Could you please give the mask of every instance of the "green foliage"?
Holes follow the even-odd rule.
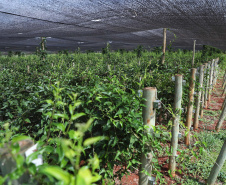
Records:
[[[137,91],[147,86],[158,87],[158,97],[168,108],[173,107],[174,93],[174,82],[170,79],[177,73],[183,74],[187,83],[183,88],[183,107],[186,107],[189,90],[188,85],[189,81],[192,53],[179,50],[175,52],[166,52],[166,65],[160,67],[158,62],[161,57],[161,52],[145,52],[141,46],[139,53],[135,52],[111,52],[109,43],[102,53],[96,53],[82,54],[79,50],[74,53],[45,55],[45,60],[40,60],[40,55],[1,57],[0,86],[1,93],[0,98],[1,111],[0,116],[2,120],[0,140],[1,146],[10,141],[17,135],[27,135],[32,138],[38,143],[39,150],[27,159],[18,158],[22,167],[18,168],[20,172],[15,172],[15,179],[22,174],[21,168],[28,170],[31,175],[42,184],[54,184],[99,183],[100,175],[106,179],[114,179],[117,175],[120,179],[124,174],[139,168],[141,152],[147,152],[145,147],[148,143],[153,149],[153,168],[157,178],[161,179],[157,157],[160,152],[165,150],[169,153],[168,148],[164,148],[161,144],[169,141],[172,113],[163,108],[162,115],[168,117],[161,121],[163,125],[154,127],[154,138],[149,134],[145,134],[146,127],[142,124],[142,115],[143,99],[139,97]],[[38,169],[31,164],[32,159],[39,154],[43,155],[45,164]],[[202,52],[197,52],[195,66],[207,61],[202,60]],[[113,174],[114,165],[125,167]],[[7,122],[9,132],[5,132],[4,126]],[[30,73],[27,75],[27,65],[30,65]],[[140,65],[136,64],[139,57]],[[219,57],[222,55],[215,55],[211,57]],[[16,145],[14,151],[19,149]],[[83,179],[85,174],[88,179]],[[112,67],[108,71],[108,65]],[[5,181],[3,176],[0,180]]]
[[[16,50],[15,55],[20,56],[24,55],[23,54],[21,51],[17,51]]]
[[[69,54],[68,50],[61,50],[63,51],[58,51],[59,56],[60,55],[64,54],[64,55],[68,56]]]
[[[8,57],[12,57],[13,56],[13,52],[12,51],[8,51]]]
[[[46,48],[47,50],[46,45],[46,41],[47,43],[46,37],[41,37],[41,41],[39,45],[40,46],[36,48],[36,55],[37,55],[41,58],[39,59],[44,61],[47,55]]]
[[[110,44],[108,42],[106,48],[102,48],[102,54],[104,55],[108,55],[110,52]]]
[[[155,54],[160,54],[162,51],[162,47],[154,47],[153,50],[153,52],[157,53]]]
[[[101,176],[96,171],[99,167],[100,162],[98,156],[94,153],[92,157],[89,154],[89,158],[84,165],[81,165],[81,157],[86,154],[86,149],[90,147],[90,145],[97,143],[98,141],[107,139],[109,138],[101,136],[89,138],[84,138],[86,133],[93,121],[92,119],[88,120],[87,123],[76,123],[75,121],[80,117],[86,115],[81,113],[76,113],[75,109],[82,103],[76,100],[77,95],[75,94],[69,95],[72,101],[70,104],[64,103],[60,94],[63,89],[59,87],[59,82],[57,86],[53,86],[53,100],[49,99],[44,102],[42,113],[47,121],[48,125],[45,125],[45,131],[39,141],[38,150],[29,156],[26,160],[23,156],[19,154],[20,148],[17,143],[20,141],[29,139],[29,137],[18,135],[12,138],[12,144],[9,143],[10,139],[13,134],[13,131],[7,132],[1,132],[0,136],[2,140],[1,141],[0,146],[7,144],[12,156],[16,163],[16,170],[13,171],[0,179],[2,183],[6,180],[11,181],[18,178],[27,171],[32,175],[32,180],[37,181],[41,184],[54,184],[59,183],[67,185],[81,185],[79,184],[89,185],[100,180]],[[37,167],[30,162],[42,153],[44,160],[44,164]],[[7,123],[3,125],[4,130],[8,130],[12,123]],[[69,114],[65,113],[65,111],[61,113],[60,110],[69,109]],[[69,128],[73,123],[73,129]]]
[[[219,49],[211,46],[205,45],[203,45],[202,54],[202,58],[207,61],[209,57],[213,56],[217,54],[221,54],[222,52],[223,51]]]
[[[136,53],[137,57],[138,58],[142,57],[142,54],[144,50],[143,46],[139,45],[134,51]]]
[[[222,131],[218,133],[214,133],[210,131],[204,131],[206,132],[201,132],[196,134],[193,139],[195,143],[193,148],[184,150],[184,148],[180,151],[182,155],[178,158],[179,169],[183,171],[185,176],[186,176],[183,181],[179,180],[177,181],[183,184],[197,184],[200,178],[206,180],[209,176],[211,170],[220,152],[221,148],[223,145],[225,138],[225,131]],[[218,181],[225,182],[225,177],[226,165],[225,163],[218,177]]]

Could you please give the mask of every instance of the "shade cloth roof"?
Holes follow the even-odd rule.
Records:
[[[226,49],[226,0],[0,0],[0,51],[18,50],[27,51],[34,51],[40,42],[40,37],[47,37],[47,46],[49,51],[55,51],[64,49],[71,50],[75,50],[79,47],[83,50],[99,50],[104,47],[109,41],[112,49],[120,49],[118,48],[132,49],[140,45],[147,47],[161,46],[163,33],[162,28],[170,28],[167,32],[167,45],[171,40],[173,43],[173,47],[178,48],[191,49],[193,44],[193,40],[197,40],[197,49],[204,45],[211,45],[224,50]]]

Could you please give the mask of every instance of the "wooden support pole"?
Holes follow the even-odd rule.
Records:
[[[224,88],[225,83],[226,81],[225,82],[226,78],[226,69],[225,71],[225,75],[224,73],[222,86]]]
[[[211,85],[211,90],[213,90],[213,85],[214,87],[213,83],[214,81],[214,77],[215,63],[215,59],[213,59],[211,63],[212,65],[212,69],[211,67],[212,72],[212,76]]]
[[[195,56],[195,52],[196,40],[194,40],[193,48],[193,52],[192,63],[192,67],[194,67]]]
[[[215,85],[216,85],[219,71],[218,63],[219,59],[217,60],[216,61],[216,67],[217,71],[216,74]]]
[[[214,65],[215,66],[214,71],[214,75],[213,86],[215,87],[217,81],[218,73],[218,61],[216,58]]]
[[[205,108],[207,108],[207,107],[208,103],[207,105],[208,101],[208,96],[209,82],[209,77],[210,65],[208,62],[207,66],[206,75],[206,82],[205,95]]]
[[[27,73],[30,74],[30,67],[31,66],[27,65]]]
[[[142,111],[143,119],[143,124],[147,125],[149,126],[149,130],[148,128],[147,132],[153,133],[152,126],[155,126],[155,119],[156,111],[153,106],[153,103],[156,99],[157,93],[157,89],[154,87],[147,87],[143,89],[143,98],[147,100],[142,103],[146,106],[142,108],[144,109]],[[151,148],[149,147],[146,148],[151,151],[146,155],[143,153],[142,152],[141,161],[141,166],[139,172],[139,185],[148,185],[148,177],[150,177],[141,171],[147,171],[151,176],[152,169],[151,160],[152,162],[152,157]]]
[[[203,114],[204,102],[204,98],[205,92],[203,91],[201,95],[201,99],[200,112],[200,118],[203,118]]]
[[[212,82],[212,91],[214,88],[214,84],[216,72],[216,68],[215,61],[217,60],[213,59],[213,69]]]
[[[111,71],[111,65],[108,64],[107,67],[108,71]]]
[[[188,133],[187,134],[185,137],[185,143],[188,147],[190,144],[190,129],[192,120],[193,108],[194,96],[194,92],[196,76],[196,68],[192,68],[191,71],[191,78],[189,86],[189,92],[190,90],[189,96],[189,100],[187,108],[187,112],[186,125],[188,129]]]
[[[225,75],[223,79],[223,82],[222,87],[224,88],[226,85],[226,72]]]
[[[199,120],[200,103],[201,95],[202,92],[201,89],[203,86],[203,80],[204,70],[204,66],[202,65],[200,65],[199,70],[200,70],[199,73],[199,85],[200,85],[199,87],[198,94],[196,98],[196,103],[195,101],[196,109],[194,119],[194,129],[197,129],[198,128]]]
[[[218,175],[223,166],[226,159],[226,140],[225,140],[220,152],[220,153],[211,171],[207,181],[207,185],[214,185]]]
[[[175,75],[175,88],[174,105],[174,112],[175,116],[173,119],[172,133],[171,144],[171,148],[172,154],[169,158],[169,168],[171,172],[172,177],[175,177],[176,163],[176,159],[178,144],[178,142],[179,126],[181,111],[182,91],[182,84],[183,80],[182,79],[182,75],[178,74],[179,75]]]
[[[163,54],[162,55],[162,59],[161,64],[164,64],[165,60],[165,56],[166,46],[166,28],[164,28],[163,31],[163,46],[162,50]]]
[[[225,101],[226,98],[226,96],[222,105],[221,110],[223,110],[223,109],[226,104],[226,99]]]
[[[223,79],[224,78],[226,77],[226,69],[225,71]]]
[[[226,79],[226,69],[225,72],[223,79],[224,80],[223,83]],[[223,86],[225,84],[222,84],[222,88]]]
[[[216,131],[219,132],[222,125],[226,116],[226,99],[225,97],[224,102],[222,106],[223,108],[218,122],[216,127]]]
[[[213,79],[213,61],[211,61],[210,64],[210,73],[209,82],[208,97],[208,105],[209,105],[211,100],[211,96],[213,85],[212,81]]]
[[[206,77],[207,63],[205,63],[204,65],[204,69],[203,84],[204,90],[202,92],[202,99],[201,97],[202,100],[200,114],[200,118],[203,118],[203,109],[205,105],[205,93],[206,87],[205,89],[206,83]]]
[[[225,85],[222,95],[223,97],[226,93],[226,85]]]
[[[41,37],[41,41],[42,39],[41,44],[41,48],[44,52],[45,48],[45,37]]]

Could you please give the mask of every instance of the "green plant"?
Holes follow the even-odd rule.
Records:
[[[76,113],[75,110],[82,102],[76,100],[77,94],[68,95],[72,101],[71,104],[64,103],[60,94],[62,90],[57,82],[57,86],[53,86],[53,100],[49,99],[44,101],[48,103],[43,105],[43,114],[49,122],[49,125],[45,127],[45,132],[38,142],[38,150],[25,159],[22,155],[19,154],[20,148],[17,142],[29,138],[22,135],[18,135],[12,139],[12,144],[8,144],[13,134],[13,130],[9,132],[1,132],[1,146],[7,144],[8,148],[11,153],[11,157],[16,161],[16,170],[13,171],[0,179],[3,184],[8,178],[9,182],[18,178],[27,171],[32,175],[32,181],[37,181],[42,184],[57,183],[68,185],[81,185],[79,184],[89,185],[100,180],[101,176],[98,174],[99,166],[99,160],[96,154],[90,155],[86,162],[82,165],[81,160],[82,156],[86,154],[86,150],[93,144],[101,140],[107,139],[107,137],[97,136],[89,138],[84,138],[86,133],[93,121],[92,119],[88,120],[87,123],[75,123],[75,120],[84,115],[83,113]],[[44,161],[43,165],[36,167],[31,163],[39,154],[43,155]],[[8,124],[3,125],[5,130],[9,130],[9,122]],[[64,111],[68,108],[69,114]],[[73,124],[73,130],[69,127]]]
[[[166,143],[170,140],[169,134],[172,124],[172,109],[174,97],[174,83],[171,77],[178,73],[182,74],[186,84],[183,88],[183,97],[182,106],[186,107],[189,90],[188,86],[190,75],[189,69],[191,65],[190,61],[192,55],[190,51],[185,53],[181,50],[173,52],[166,52],[167,61],[164,66],[159,66],[158,62],[161,57],[161,52],[148,52],[143,50],[139,58],[139,65],[137,65],[137,53],[133,51],[113,52],[108,46],[105,53],[73,53],[69,55],[53,54],[46,56],[45,61],[40,60],[40,56],[32,55],[5,57],[0,57],[1,64],[0,77],[0,87],[1,125],[9,123],[9,128],[12,133],[11,137],[18,135],[28,135],[39,143],[39,151],[43,156],[47,166],[58,166],[69,179],[75,172],[76,157],[72,159],[67,157],[65,152],[70,150],[73,155],[80,155],[81,165],[79,167],[87,166],[93,176],[97,173],[107,179],[113,180],[117,175],[120,179],[123,175],[139,168],[141,152],[148,152],[145,148],[146,143],[153,148],[153,173],[163,182],[158,163],[158,156],[170,155],[169,149]],[[162,115],[162,121],[154,129],[154,138],[144,134],[145,128],[142,123],[142,98],[138,96],[138,90],[148,86],[156,87],[158,91],[158,97],[164,105],[161,111],[157,111],[157,117]],[[209,168],[199,152],[203,151],[203,157],[208,150],[203,143],[220,143],[216,138],[222,140],[224,133],[211,137],[207,141],[203,139],[190,150],[181,151],[181,170],[186,168],[197,177],[206,178]],[[97,138],[101,140],[91,145],[86,146],[81,142],[82,149],[80,154],[76,149],[79,140],[74,139],[71,132],[76,132],[88,122],[90,117],[95,119],[86,132],[81,130],[84,142],[89,138]],[[31,173],[35,179],[42,179],[41,183],[62,183],[50,174],[46,176],[37,170]],[[87,161],[97,157],[99,161],[99,167],[92,173],[92,164]],[[196,67],[205,61],[202,57],[202,52],[196,52]],[[123,167],[118,173],[113,174],[114,165]],[[213,59],[217,57],[225,57],[218,53],[214,53],[207,59]],[[198,159],[189,158],[189,155],[195,155]],[[30,68],[30,74],[26,73],[28,64]],[[216,117],[217,113],[208,113]],[[181,125],[182,130],[186,132],[185,127]],[[102,136],[110,138],[104,141]],[[208,125],[212,120],[205,120]],[[185,119],[185,112],[181,115]],[[112,67],[108,71],[108,65]],[[65,145],[67,151],[63,150]],[[1,130],[3,134],[5,130]]]

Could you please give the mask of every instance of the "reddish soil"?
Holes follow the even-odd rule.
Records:
[[[211,97],[211,101],[207,108],[203,110],[219,111],[218,112],[218,114],[214,114],[213,116],[204,114],[203,120],[205,120],[205,124],[203,121],[199,121],[199,126],[197,130],[195,131],[200,132],[206,130],[210,130],[214,131],[219,117],[222,104],[224,100],[224,98],[222,95],[223,90],[222,87],[222,79],[218,79],[213,92],[212,93]],[[119,179],[115,179],[115,184],[118,185],[138,185],[139,178],[138,174],[138,170],[135,171],[137,172],[131,174],[127,176],[123,176],[123,177],[121,181]],[[168,174],[168,164],[167,162],[168,156],[163,156],[165,157],[160,157],[158,158],[158,162],[161,167],[161,172],[163,175],[168,185],[177,183],[171,179]],[[182,178],[183,174],[176,173],[177,178]],[[221,129],[226,129],[226,122],[225,120]],[[114,173],[120,169],[120,167],[115,166]],[[179,141],[179,145],[183,143],[183,141]],[[158,182],[155,184],[159,184]]]

